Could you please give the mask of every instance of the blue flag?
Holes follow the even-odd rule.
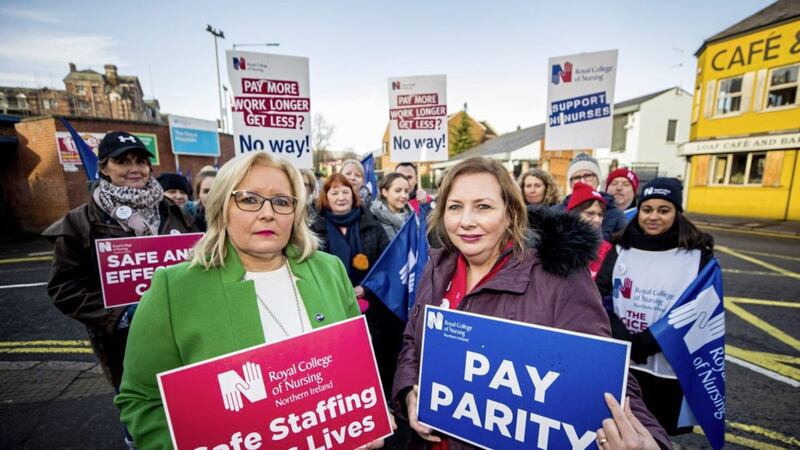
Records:
[[[378,183],[375,170],[375,164],[373,155],[369,154],[368,156],[364,158],[361,162],[364,169],[364,185],[369,188],[373,199],[378,199]]]
[[[428,259],[428,247],[425,232],[425,214],[420,215],[410,214],[408,219],[363,280],[361,285],[373,293],[396,315],[404,321],[408,321],[408,313],[414,304],[417,284],[421,278],[424,267]]]
[[[79,154],[86,176],[89,181],[95,181],[98,177],[98,158],[94,153],[91,148],[83,139],[79,134],[69,123],[65,118],[59,116],[59,119],[69,132]]]
[[[714,450],[724,447],[724,428],[726,411],[725,392],[725,325],[722,274],[717,258],[707,264],[690,286],[686,289],[667,315],[652,325],[650,329],[677,376],[685,396],[684,405],[688,405],[690,411],[682,411],[679,426],[697,423],[701,426]]]

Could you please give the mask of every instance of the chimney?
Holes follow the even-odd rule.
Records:
[[[112,84],[116,84],[117,78],[117,69],[116,65],[108,64],[104,66],[105,72],[105,76],[108,82]]]
[[[70,62],[69,64],[70,72],[74,72],[76,71],[76,67],[75,63]]]

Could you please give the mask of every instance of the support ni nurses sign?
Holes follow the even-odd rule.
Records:
[[[158,380],[174,446],[177,450],[214,449],[317,450],[354,449],[392,434],[387,408],[364,316],[360,316],[276,343],[258,346],[159,374]]]

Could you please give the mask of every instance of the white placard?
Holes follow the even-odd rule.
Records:
[[[617,49],[598,52],[563,56],[550,58],[548,64],[548,95],[545,143],[545,150],[565,150],[610,147],[612,138],[614,92],[618,53]]]
[[[448,136],[446,82],[446,75],[389,78],[388,83],[390,123],[389,128],[389,149],[392,162],[446,161],[448,157]]]
[[[312,167],[311,138],[309,66],[308,58],[251,52],[226,51],[226,64],[234,98],[231,106],[235,154],[240,155],[255,151],[271,151],[275,156],[285,158],[301,169]]]

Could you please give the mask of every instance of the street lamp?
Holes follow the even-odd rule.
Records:
[[[227,131],[226,130],[225,123],[225,113],[223,109],[223,105],[219,66],[218,50],[217,39],[220,38],[224,39],[225,37],[223,31],[214,29],[210,24],[207,24],[206,31],[210,33],[214,36],[215,56],[216,69],[217,73],[217,78],[218,96],[220,112],[220,124],[223,132]]]
[[[250,44],[233,44],[233,47],[234,51],[237,47],[254,46],[260,46],[273,47],[277,47],[281,45],[278,43],[252,43]]]

